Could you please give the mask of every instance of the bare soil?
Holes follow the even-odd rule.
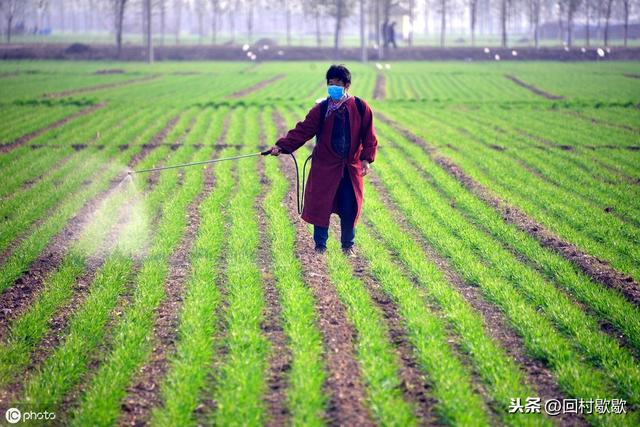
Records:
[[[376,78],[376,82],[374,91],[373,98],[377,100],[382,100],[386,98],[386,79],[384,74],[382,73],[378,73]]]
[[[94,86],[74,89],[64,91],[60,92],[50,93],[45,93],[42,98],[61,98],[76,95],[82,93],[84,93],[113,88],[146,82],[150,80],[156,79],[160,77],[159,75],[151,75],[143,77],[124,81],[111,83],[107,83]]]
[[[232,98],[240,98],[250,94],[259,90],[272,83],[285,77],[285,74],[279,74],[277,75],[259,82],[254,85],[233,93],[228,97]]]
[[[431,388],[421,371],[419,365],[414,356],[414,351],[408,339],[402,318],[398,313],[398,308],[391,298],[386,295],[377,281],[373,276],[366,261],[358,254],[355,258],[349,258],[355,276],[364,283],[373,301],[382,313],[388,329],[390,342],[394,344],[400,368],[398,373],[400,378],[403,393],[408,401],[414,404],[417,409],[416,415],[420,418],[421,423],[429,425],[441,425],[434,410],[437,401],[432,395]],[[340,236],[340,228],[335,220],[331,225],[334,236]],[[355,248],[357,249],[357,242]]]
[[[529,90],[530,91],[535,94],[551,100],[558,100],[565,99],[564,96],[555,95],[548,92],[542,90],[533,85],[526,83],[513,75],[505,74],[505,77],[513,82],[518,85]]]
[[[268,408],[268,425],[279,426],[288,424],[289,412],[286,405],[287,376],[291,366],[292,356],[287,344],[287,338],[283,328],[283,323],[279,293],[276,287],[276,281],[272,271],[272,266],[269,239],[267,235],[267,216],[263,206],[267,191],[270,184],[265,174],[264,160],[258,159],[258,170],[262,190],[256,202],[256,206],[258,210],[258,216],[260,240],[257,257],[258,264],[260,268],[266,303],[262,327],[263,331],[271,343],[271,351],[268,370],[266,375],[268,387],[265,398]],[[265,146],[266,138],[264,131],[264,124],[261,119],[260,128],[260,143]]]

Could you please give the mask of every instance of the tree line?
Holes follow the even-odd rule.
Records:
[[[381,25],[400,13],[408,18],[406,46],[413,47],[418,13],[422,13],[423,33],[438,34],[440,46],[444,47],[451,32],[454,19],[463,23],[472,45],[476,44],[479,21],[488,18],[498,22],[498,31],[494,31],[504,48],[510,43],[510,24],[524,24],[534,47],[540,47],[542,24],[554,23],[561,39],[569,48],[575,43],[574,30],[579,21],[586,32],[583,37],[587,46],[594,42],[593,27],[597,28],[603,44],[608,47],[611,39],[610,28],[613,19],[623,22],[623,34],[624,46],[628,44],[630,19],[638,16],[640,0],[0,0],[0,10],[4,19],[3,32],[8,43],[15,31],[25,31],[25,22],[29,22],[31,31],[40,34],[50,28],[51,18],[55,18],[59,28],[75,30],[81,20],[84,28],[95,28],[98,24],[112,31],[118,51],[121,51],[126,18],[133,14],[150,52],[154,37],[163,45],[170,29],[179,44],[183,16],[187,11],[194,16],[200,43],[206,42],[204,34],[210,34],[210,43],[217,44],[224,22],[231,42],[235,43],[238,32],[243,32],[246,41],[252,42],[256,35],[256,22],[263,17],[264,10],[283,15],[286,45],[292,45],[293,13],[304,18],[306,31],[315,33],[316,45],[322,47],[322,35],[331,30],[334,50],[339,51],[347,24],[359,26],[360,44],[365,56],[367,45],[383,49]],[[238,16],[242,16],[242,22],[238,24]]]

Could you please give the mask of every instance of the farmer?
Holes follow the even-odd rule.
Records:
[[[344,65],[332,65],[327,72],[328,98],[312,107],[303,121],[299,122],[271,148],[271,154],[277,156],[282,151],[292,153],[317,134],[308,180],[305,189],[302,219],[314,225],[315,250],[319,253],[325,253],[331,213],[336,213],[340,216],[342,249],[347,256],[354,256],[355,227],[360,217],[364,193],[363,178],[368,172],[377,152],[377,139],[374,131],[372,110],[366,102],[347,93],[351,83],[351,74]]]

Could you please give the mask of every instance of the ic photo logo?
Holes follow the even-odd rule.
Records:
[[[19,409],[15,408],[10,408],[6,410],[5,416],[6,420],[11,424],[14,424],[20,422],[22,415],[21,417],[21,412]]]
[[[47,411],[40,412],[28,411],[22,412],[17,408],[8,408],[5,413],[5,418],[9,424],[15,424],[20,422],[33,421],[48,421],[55,420],[55,412],[51,412]]]

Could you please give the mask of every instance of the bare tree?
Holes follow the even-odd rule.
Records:
[[[115,14],[115,30],[116,34],[117,56],[119,57],[121,56],[122,46],[122,40],[124,17],[127,0],[114,0]]]
[[[367,47],[365,35],[365,0],[359,0],[360,11],[360,32],[361,54],[361,62],[367,62]]]
[[[565,39],[564,30],[564,23],[563,18],[564,14],[565,4],[564,0],[558,0],[556,4],[557,8],[558,27],[559,33],[559,40],[563,43]]]
[[[424,3],[424,35],[428,35],[429,33],[429,10],[431,5],[429,0],[425,0]]]
[[[196,0],[195,7],[197,17],[198,27],[199,44],[202,44],[204,35],[204,22],[203,22],[206,11],[206,0]]]
[[[285,12],[285,16],[286,38],[286,42],[287,46],[291,45],[292,36],[291,35],[292,31],[291,20],[291,7],[290,0],[283,0],[283,5]]]
[[[218,31],[217,22],[221,9],[220,0],[210,0],[212,13],[212,43],[216,45],[217,39],[217,33]]]
[[[146,14],[146,36],[147,46],[146,44],[147,52],[147,63],[154,63],[153,37],[152,39],[152,4],[151,0],[145,0],[146,6],[145,10]]]
[[[322,3],[315,0],[306,0],[302,2],[302,8],[303,12],[306,17],[312,17],[315,23],[316,43],[317,47],[320,47],[322,44],[322,38],[320,18],[324,13],[324,9],[325,7]],[[290,41],[290,36],[288,31],[287,36],[288,34],[287,40]],[[290,23],[290,17],[286,22]],[[289,30],[289,26],[287,29]]]
[[[179,38],[181,29],[182,13],[183,4],[183,0],[173,0],[174,4],[175,20],[175,43],[179,45]]]
[[[468,1],[470,20],[471,40],[472,46],[475,46],[475,31],[477,19],[477,14],[478,0],[470,0]]]
[[[6,39],[7,43],[11,43],[12,33],[15,19],[24,12],[25,3],[24,0],[0,0],[0,8],[4,13],[5,20],[7,27],[6,35]]]
[[[585,35],[586,39],[586,47],[590,46],[590,30],[591,20],[590,22],[591,14],[591,1],[593,0],[585,0],[585,11],[586,25],[585,29],[586,31]]]
[[[166,26],[166,0],[159,0],[160,14],[160,45],[164,45],[165,34]]]
[[[622,0],[623,7],[624,27],[624,46],[627,47],[628,41],[628,34],[629,18],[630,0]]]
[[[580,0],[567,0],[567,44],[570,48],[572,45],[572,37],[573,25],[574,15],[578,8],[580,4]]]
[[[440,11],[441,17],[440,40],[440,47],[444,49],[445,43],[446,20],[447,10],[447,0],[440,0]]]
[[[414,17],[415,11],[415,0],[410,0],[408,1],[409,13],[409,24],[410,28],[408,36],[408,46],[411,47],[413,46],[413,41],[414,29],[413,31],[415,21]]]
[[[612,9],[612,6],[613,0],[606,0],[605,20],[604,37],[604,45],[608,47],[609,31],[609,26]]]
[[[334,43],[334,57],[338,57],[339,53],[342,29],[343,29],[344,20],[350,15],[353,4],[350,0],[324,0],[326,5],[328,6],[328,14],[334,18],[335,18]]]
[[[541,0],[530,0],[529,4],[530,14],[530,19],[533,31],[534,44],[535,48],[539,48],[539,42],[540,36],[539,32],[541,9]]]
[[[507,46],[507,28],[508,12],[508,8],[510,1],[508,0],[501,0],[500,5],[500,11],[501,33],[501,46],[505,49]]]

